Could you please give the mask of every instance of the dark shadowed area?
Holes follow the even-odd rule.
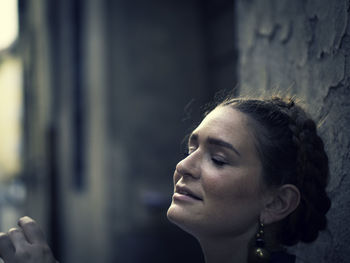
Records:
[[[349,172],[350,126],[350,81],[349,58],[350,50],[349,1],[341,0],[330,1],[222,0],[50,0],[8,0],[19,6],[12,16],[19,23],[12,33],[12,24],[1,20],[4,16],[0,9],[0,24],[9,26],[0,27],[0,226],[3,231],[16,224],[17,218],[25,214],[34,218],[42,225],[55,254],[60,262],[71,263],[81,262],[126,263],[204,262],[200,247],[195,239],[168,222],[166,212],[171,200],[173,170],[185,151],[184,138],[200,120],[206,104],[218,94],[230,92],[236,95],[269,95],[278,91],[283,94],[294,94],[302,99],[314,119],[319,122],[319,129],[329,155],[331,171],[331,178],[328,190],[333,203],[328,215],[329,226],[315,243],[299,245],[291,249],[297,256],[297,262],[350,262],[350,231],[346,228],[350,214]]]

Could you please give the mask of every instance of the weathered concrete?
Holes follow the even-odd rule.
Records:
[[[296,1],[278,0],[238,0],[236,10],[238,37],[238,48],[239,56],[238,77],[240,81],[240,94],[258,95],[269,94],[279,91],[283,94],[295,94],[304,101],[308,110],[315,119],[320,122],[319,130],[325,142],[330,161],[331,178],[328,190],[332,200],[332,207],[328,214],[329,224],[328,229],[322,233],[317,241],[309,245],[301,244],[294,249],[300,261],[311,262],[350,262],[350,233],[348,226],[350,214],[350,177],[349,172],[350,164],[349,160],[350,138],[350,93],[349,84],[350,80],[349,59],[350,49],[349,2],[344,0],[327,1],[327,0]]]

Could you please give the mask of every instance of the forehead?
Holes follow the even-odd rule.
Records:
[[[218,136],[220,136],[220,132],[224,132],[223,131],[234,134],[243,130],[248,130],[247,124],[247,120],[245,114],[238,111],[229,106],[219,106],[209,113],[203,120],[200,124],[194,131],[194,133],[204,130],[204,131],[217,133]]]
[[[192,133],[197,135],[204,140],[208,137],[213,137],[225,141],[234,145],[241,153],[246,152],[255,152],[254,138],[252,133],[251,128],[248,124],[248,118],[245,114],[238,111],[229,106],[219,106],[209,113],[203,120],[200,124]]]

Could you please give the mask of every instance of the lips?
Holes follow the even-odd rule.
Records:
[[[203,200],[199,195],[195,193],[187,187],[185,186],[176,185],[175,189],[175,193],[179,193],[178,194],[187,196],[197,200],[201,200],[201,201]]]

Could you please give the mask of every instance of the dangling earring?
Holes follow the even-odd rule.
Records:
[[[264,224],[260,222],[258,231],[256,235],[254,247],[251,250],[248,257],[248,262],[251,263],[266,263],[270,262],[270,255],[269,251],[265,249],[264,230]]]

